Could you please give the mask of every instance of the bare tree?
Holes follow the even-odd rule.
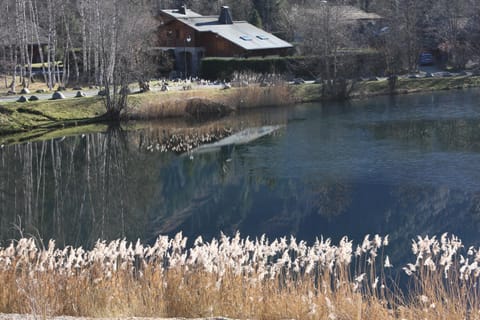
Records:
[[[468,58],[473,62],[479,63],[480,59],[480,3],[475,0],[470,0],[467,5],[470,10],[467,14],[468,21],[466,27],[466,37],[468,54]]]
[[[141,6],[141,0],[107,0],[97,4],[99,38],[100,70],[102,77],[102,83],[105,88],[105,103],[107,111],[106,117],[119,119],[121,111],[127,106],[128,85],[135,80],[143,82],[150,68],[143,57],[147,56],[156,25],[152,13]]]
[[[381,5],[379,13],[387,19],[388,31],[382,35],[383,46],[384,52],[390,72],[397,73],[403,70],[412,71],[416,71],[418,67],[418,62],[419,56],[426,44],[425,40],[432,22],[432,16],[429,8],[433,5],[430,0],[421,1],[411,0],[385,0]]]
[[[437,40],[442,50],[446,52],[448,56],[448,61],[453,67],[461,69],[464,68],[467,59],[466,54],[466,29],[468,22],[468,18],[470,10],[475,8],[475,4],[469,3],[465,0],[450,1],[446,0],[440,0],[435,2],[434,10],[433,11],[435,15],[435,28]]]
[[[70,80],[70,68],[73,67],[74,77],[75,75],[75,81],[78,82],[80,77],[80,72],[78,64],[78,60],[77,55],[75,51],[75,47],[76,43],[73,42],[72,37],[71,28],[70,24],[75,20],[75,15],[71,13],[74,9],[69,6],[69,3],[66,1],[60,3],[61,19],[62,19],[63,35],[64,40],[63,61],[64,70],[62,79],[62,83],[65,84]],[[69,60],[72,59],[73,61]]]
[[[345,17],[345,7],[337,4],[335,5],[322,1],[318,1],[311,6],[296,9],[296,30],[302,42],[300,49],[303,54],[316,56],[319,60],[311,69],[315,77],[321,77],[323,80],[323,93],[324,97],[337,98],[345,98],[347,94],[347,83],[342,68],[342,49],[349,48],[350,38],[350,34]]]
[[[43,50],[41,41],[40,40],[40,35],[39,30],[40,26],[39,21],[39,16],[37,4],[37,0],[28,0],[28,5],[32,22],[32,32],[38,48],[42,71],[43,78],[45,83],[48,83],[47,78],[47,76],[44,63],[45,62]]]

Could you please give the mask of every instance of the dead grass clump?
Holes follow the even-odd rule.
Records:
[[[237,109],[243,109],[259,107],[264,107],[281,106],[296,103],[294,97],[291,93],[291,88],[285,84],[265,84],[265,86],[255,85],[230,89],[232,93],[224,96],[222,102],[227,105]]]
[[[187,248],[187,239],[179,234],[173,238],[160,236],[152,247],[119,239],[111,242],[99,241],[91,251],[70,247],[58,250],[52,240],[46,248],[39,248],[34,239],[21,239],[0,250],[0,312],[15,313],[32,313],[36,315],[111,316],[201,317],[224,316],[235,318],[276,319],[480,319],[479,300],[480,250],[472,247],[465,250],[460,240],[454,236],[443,235],[440,239],[419,237],[411,246],[417,260],[405,267],[404,272],[411,277],[411,286],[406,296],[392,289],[394,285],[386,275],[391,266],[390,259],[383,252],[388,243],[388,237],[366,237],[362,243],[354,247],[352,241],[345,237],[336,246],[329,240],[320,239],[311,245],[292,237],[270,241],[264,237],[254,239],[222,236],[207,243],[198,237],[191,248]]]
[[[162,100],[158,99],[149,99],[142,102],[141,106],[137,106],[133,108],[129,108],[124,115],[124,118],[131,120],[149,120],[166,118],[183,117],[187,115],[185,109],[187,104],[186,100],[178,99],[168,99]]]
[[[168,118],[191,117],[210,115],[225,115],[237,109],[277,106],[292,104],[296,101],[291,93],[291,89],[287,84],[279,83],[280,84],[269,83],[264,86],[258,85],[250,85],[246,87],[234,88],[226,90],[197,90],[167,93],[163,94],[153,94],[136,99],[134,98],[129,101],[131,105],[125,113],[124,118],[131,120],[147,120]]]

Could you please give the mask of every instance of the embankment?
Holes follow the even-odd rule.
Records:
[[[240,109],[283,105],[306,102],[324,101],[321,84],[314,84],[292,85],[282,84],[273,86],[251,86],[221,90],[217,88],[197,88],[185,91],[155,92],[131,95],[128,102],[129,108],[123,114],[124,120],[147,120],[171,118],[190,118],[197,120],[217,118]],[[70,127],[71,134],[88,131],[85,127],[73,129],[77,126],[106,121],[101,116],[105,111],[101,97],[78,98],[52,101],[40,101],[24,103],[4,103],[0,105],[0,144],[12,143],[44,135],[56,129]],[[459,77],[408,79],[398,79],[393,87],[389,80],[367,81],[356,82],[351,86],[350,97],[356,99],[380,95],[401,94],[441,90],[462,89],[480,86],[480,77],[466,76]]]

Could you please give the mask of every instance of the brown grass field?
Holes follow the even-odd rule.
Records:
[[[200,237],[187,247],[187,239],[179,234],[173,238],[160,236],[152,246],[118,240],[110,242],[98,241],[92,250],[69,247],[57,249],[53,240],[45,248],[34,239],[20,239],[0,249],[0,313],[21,313],[43,317],[61,315],[100,317],[205,317],[222,316],[238,319],[416,319],[480,319],[479,290],[480,252],[476,247],[465,248],[457,237],[444,234],[439,238],[419,237],[411,243],[415,259],[402,269],[410,278],[409,291],[400,291],[391,277],[391,258],[387,256],[388,237],[366,236],[363,242],[355,246],[346,236],[337,244],[322,238],[311,244],[291,238],[269,240],[264,237],[256,239],[223,236],[206,243]]]

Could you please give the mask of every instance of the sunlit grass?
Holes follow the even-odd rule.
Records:
[[[235,110],[249,108],[254,108],[270,106],[280,106],[297,102],[293,98],[287,85],[279,85],[268,87],[261,87],[257,85],[253,85],[248,87],[234,88],[223,90],[217,88],[197,89],[185,91],[177,91],[149,93],[138,95],[133,95],[129,97],[129,107],[126,113],[126,118],[143,120],[180,117],[188,117],[189,115],[186,111],[187,105],[191,99],[196,99],[207,102],[204,104],[213,103],[219,103]]]
[[[480,77],[474,76],[457,76],[455,77],[451,77],[441,78],[437,77],[412,79],[404,78],[398,79],[396,84],[392,92],[387,80],[371,81],[363,81],[356,83],[351,97],[359,97],[377,95],[387,95],[393,93],[397,93],[403,94],[419,92],[434,91],[445,90],[462,89],[480,86]]]
[[[271,241],[264,237],[254,239],[222,236],[219,240],[204,242],[200,237],[188,246],[186,238],[179,234],[173,238],[162,236],[151,246],[119,240],[110,242],[98,241],[92,250],[69,247],[57,249],[53,240],[44,249],[33,239],[21,239],[0,250],[0,313],[31,313],[42,316],[56,315],[107,316],[207,317],[220,315],[234,318],[269,319],[479,319],[479,297],[480,253],[477,248],[464,248],[460,240],[454,236],[443,235],[440,239],[421,237],[411,243],[416,260],[402,268],[410,278],[410,286],[404,296],[389,276],[392,260],[385,254],[389,237],[366,237],[362,243],[355,245],[346,236],[336,245],[328,239],[317,239],[312,245],[291,237]]]
[[[200,99],[208,107],[209,103],[218,103],[235,110],[260,107],[285,105],[302,102],[322,101],[322,84],[289,85],[278,83],[272,86],[262,87],[258,85],[221,90],[217,88],[200,88],[193,86],[193,90],[174,90],[166,92],[152,92],[140,94],[133,94],[128,97],[128,107],[124,114],[124,119],[145,120],[172,118],[186,118],[192,116],[185,110],[192,99]],[[80,99],[46,100],[25,103],[7,102],[0,104],[0,135],[4,135],[21,132],[40,130],[53,127],[78,125],[89,121],[106,113],[102,97],[95,96]],[[475,87],[480,85],[480,77],[451,77],[450,78],[399,79],[392,93],[406,93]],[[387,79],[378,81],[362,81],[354,84],[350,98],[360,98],[368,96],[391,94]]]

